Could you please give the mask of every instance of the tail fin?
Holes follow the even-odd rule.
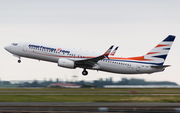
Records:
[[[147,62],[152,63],[156,65],[163,65],[165,60],[166,60],[166,58],[171,47],[173,42],[174,42],[175,36],[171,35],[170,35],[166,38],[160,43],[149,52],[143,57],[146,59],[148,59],[151,60]]]

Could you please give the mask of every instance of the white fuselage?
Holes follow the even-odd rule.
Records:
[[[33,59],[42,60],[51,62],[58,63],[58,60],[62,58],[62,59],[66,59],[74,61],[82,60],[96,57],[102,54],[93,53],[91,52],[74,49],[66,48],[62,47],[58,47],[46,45],[36,43],[32,43],[20,42],[22,43],[18,43],[18,45],[10,45],[5,47],[5,49],[14,55],[20,57],[32,58]],[[165,69],[151,68],[152,64],[141,63],[135,62],[128,60],[119,60],[114,58],[116,57],[109,57],[109,60],[108,58],[104,58],[104,59],[98,61],[96,65],[88,69],[98,70],[115,73],[126,74],[135,74],[150,73],[162,71]]]

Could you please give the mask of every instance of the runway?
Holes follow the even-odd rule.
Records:
[[[168,113],[175,113],[180,112],[180,103],[114,103],[94,102],[0,102],[0,113],[17,113],[15,112],[22,113],[32,113],[30,112],[37,113],[81,113],[87,113],[106,112],[115,113],[113,112],[124,113]]]
[[[23,105],[28,106],[165,106],[163,107],[168,106],[173,106],[171,107],[175,106],[180,107],[180,103],[143,103],[145,102],[139,103],[125,103],[127,102],[123,103],[125,102],[118,103],[102,102],[0,102],[0,106],[4,106],[2,105],[8,106],[6,105],[13,106],[25,106]]]

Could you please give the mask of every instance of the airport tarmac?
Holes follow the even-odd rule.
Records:
[[[20,106],[26,105],[27,106],[179,106],[180,108],[180,103],[152,103],[154,102],[150,103],[143,103],[145,102],[139,103],[128,103],[124,102],[126,103],[122,102],[120,103],[116,102],[118,103],[104,102],[0,102],[0,106],[4,105],[17,106],[15,105]]]
[[[180,111],[180,103],[115,103],[95,102],[0,102],[0,113],[42,113],[40,112],[47,113],[89,113],[94,112],[92,113],[103,112],[107,112],[112,113],[116,112],[121,113],[179,113]]]

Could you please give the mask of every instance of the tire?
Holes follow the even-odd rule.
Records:
[[[84,76],[88,75],[88,71],[84,70],[82,73]]]
[[[18,63],[21,63],[21,60],[18,60]]]

